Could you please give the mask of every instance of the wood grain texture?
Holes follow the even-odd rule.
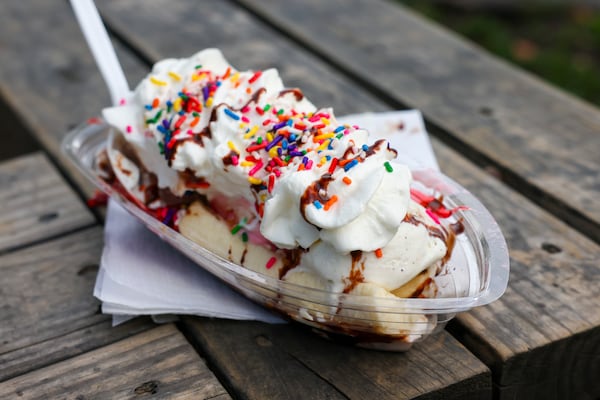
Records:
[[[487,54],[479,48],[462,40],[446,30],[422,19],[395,2],[381,0],[373,1],[352,0],[318,1],[239,0],[271,25],[288,33],[324,58],[341,68],[394,105],[403,104],[422,110],[427,119],[441,129],[441,137],[481,164],[491,163],[501,171],[505,180],[576,228],[600,242],[600,203],[597,199],[600,184],[599,163],[600,145],[600,111]]]
[[[93,216],[42,153],[35,153],[0,163],[0,224],[0,254],[16,246],[25,246],[30,243],[94,224],[95,220]]]
[[[547,388],[541,395],[572,392],[585,393],[585,386],[593,388],[594,380],[589,373],[598,370],[597,346],[600,340],[598,333],[600,304],[597,285],[599,268],[595,260],[600,259],[599,246],[508,188],[434,139],[435,148],[443,170],[482,199],[499,221],[509,243],[512,256],[513,273],[509,289],[501,302],[461,315],[454,333],[493,369],[496,385],[501,388]],[[114,27],[144,52],[157,58],[174,54],[190,54],[206,45],[219,47],[234,58],[238,49],[242,53],[241,64],[255,56],[245,54],[243,37],[255,42],[269,36],[270,50],[262,54],[260,45],[253,46],[263,58],[304,52],[286,40],[271,39],[270,31],[226,3],[210,8],[211,18],[203,18],[199,28],[190,29],[191,21],[200,18],[194,3],[179,1],[170,17],[155,19],[151,25],[147,23],[156,13],[156,9],[143,7],[140,1],[102,2],[102,12]],[[279,67],[302,71],[312,89],[311,97],[316,104],[327,104],[328,93],[337,90],[329,85],[350,81],[319,65],[320,61],[308,56],[298,60],[280,56],[276,62]],[[361,96],[353,96],[353,110],[368,109],[379,110],[385,107],[381,101],[362,92]],[[553,353],[552,361],[556,367],[565,363],[571,367],[569,374],[561,379],[542,363]],[[343,100],[332,98],[339,113],[350,111]],[[174,39],[163,32],[177,32],[184,29],[187,40]],[[577,357],[578,349],[583,349],[582,356],[591,366],[587,370]],[[222,25],[225,18],[230,18],[237,23]],[[322,81],[327,90],[321,94],[318,86]],[[346,84],[339,86],[338,93],[345,93]],[[581,346],[581,335],[586,338],[585,346]],[[562,250],[552,254],[556,245]]]
[[[456,178],[486,204],[499,223],[508,243],[511,257],[511,275],[508,289],[504,296],[493,304],[460,314],[451,326],[452,333],[492,368],[498,398],[583,399],[596,399],[600,394],[600,383],[596,377],[600,375],[600,267],[600,246],[526,200],[516,192],[510,191],[481,171],[472,168],[453,151],[434,141],[434,148],[443,170]]]
[[[499,303],[461,315],[454,332],[493,368],[495,382],[501,394],[515,395],[536,389],[544,389],[549,398],[557,398],[558,394],[577,393],[594,396],[598,372],[597,288],[591,283],[598,280],[598,250],[591,242],[484,174],[435,141],[443,169],[461,183],[470,187],[477,196],[482,198],[499,220],[508,239],[512,254],[513,272],[509,291]],[[143,44],[144,52],[152,48],[156,57],[188,55],[202,47],[217,46],[224,48],[227,56],[241,68],[263,68],[254,52],[260,54],[266,65],[275,65],[284,69],[284,78],[287,83],[297,74],[298,84],[304,88],[303,78],[313,85],[305,92],[318,104],[333,104],[340,113],[364,110],[381,110],[387,108],[383,103],[356,88],[350,80],[338,76],[333,68],[325,66],[317,59],[285,40],[277,39],[277,33],[257,23],[244,13],[226,5],[215,5],[202,10],[193,2],[179,2],[174,7],[174,16],[157,19],[152,7],[141,6],[141,2],[128,1],[103,7],[103,11],[113,25],[135,43]],[[74,39],[67,36],[64,50],[58,45],[53,47],[57,61],[79,53],[70,46],[84,46],[82,41],[76,44]],[[252,50],[242,48],[247,38],[255,38]],[[3,5],[2,13],[22,6],[7,2],[11,7]],[[72,36],[79,38],[76,27],[60,28],[57,32],[72,29]],[[177,28],[178,18],[188,18],[189,24]],[[171,29],[160,29],[161,20],[171,24]],[[444,96],[430,88],[428,96]],[[563,365],[568,366],[567,374],[558,375]],[[285,51],[304,56],[292,59]],[[46,24],[45,17],[38,16],[39,24]],[[184,31],[182,35],[169,35],[164,33]],[[88,82],[82,79],[79,83],[85,88]],[[109,11],[118,6],[131,9],[116,8],[114,14]],[[56,34],[48,29],[48,37]],[[232,58],[240,51],[240,59]],[[39,84],[48,84],[38,77]],[[41,10],[46,6],[35,3]],[[554,254],[556,247],[563,250]],[[58,24],[67,24],[63,18]],[[71,83],[70,90],[77,84]]]
[[[113,330],[109,324],[110,317],[99,313],[99,301],[92,295],[102,243],[102,232],[100,228],[91,228],[64,237],[0,256],[0,322],[0,380],[55,362],[131,335],[154,325],[148,321],[133,322]]]
[[[70,359],[13,379],[0,384],[0,397],[28,399],[66,398],[81,399],[92,398],[96,399],[139,398],[181,399],[185,398],[204,399],[223,399],[230,398],[199,356],[194,352],[190,345],[173,325],[165,325]]]
[[[384,106],[362,91],[351,81],[340,77],[335,70],[320,61],[314,56],[291,43],[256,21],[245,12],[226,2],[215,0],[205,1],[200,7],[196,1],[185,0],[173,3],[166,0],[154,1],[150,3],[138,0],[99,2],[98,6],[106,22],[140,52],[154,61],[169,57],[188,57],[205,48],[212,47],[220,48],[230,63],[240,70],[277,68],[285,85],[289,87],[300,87],[307,97],[317,104],[331,106],[342,113],[383,110]],[[178,32],[176,37],[164,32]],[[168,13],[163,12],[166,6],[170,9]],[[161,18],[157,21],[156,14],[161,14]]]
[[[71,332],[9,351],[0,354],[0,382],[81,354],[94,349],[117,341],[154,327],[156,325],[148,318],[137,318],[112,328],[111,318],[103,318],[100,322],[87,326],[79,328]]]
[[[15,157],[39,151],[40,147],[33,137],[27,133],[25,128],[20,120],[16,116],[12,110],[11,110],[0,97],[0,119],[2,122],[2,127],[0,127],[0,135],[3,139],[3,143],[8,143],[11,145],[5,145],[0,147],[0,161],[4,161]]]
[[[345,399],[363,399],[367,398],[390,399],[490,399],[490,378],[488,369],[474,357],[469,355],[461,345],[448,335],[437,335],[413,347],[409,352],[403,353],[380,352],[360,349],[328,341],[297,325],[271,325],[263,323],[200,319],[188,317],[183,319],[182,326],[187,335],[206,352],[207,360],[222,374],[221,381],[242,398],[255,399]]]
[[[41,0],[8,0],[3,2],[0,11],[0,36],[2,40],[2,62],[0,66],[0,95],[18,115],[21,121],[51,155],[88,196],[95,189],[60,152],[60,142],[67,132],[89,118],[98,116],[102,108],[110,104],[108,92],[82,35],[68,2],[48,2]],[[117,55],[131,82],[137,82],[147,71],[147,67],[117,43]]]

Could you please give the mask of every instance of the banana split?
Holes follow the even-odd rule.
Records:
[[[330,303],[317,306],[300,298],[280,298],[281,302],[292,304],[303,311],[293,318],[321,322],[341,332],[355,320],[371,320],[370,329],[380,334],[412,341],[416,337],[406,334],[421,323],[424,333],[433,323],[423,314],[391,315],[377,308],[381,298],[436,297],[434,279],[451,255],[455,236],[461,231],[460,223],[449,224],[444,220],[452,214],[439,199],[411,188],[412,176],[407,166],[394,162],[396,151],[384,140],[370,142],[368,132],[360,127],[338,123],[332,109],[315,107],[299,89],[285,88],[275,68],[259,71],[236,71],[217,49],[206,49],[187,59],[168,59],[159,62],[122,105],[105,109],[102,116],[116,129],[103,161],[104,179],[109,180],[140,207],[190,239],[216,254],[248,269],[301,287],[324,291],[333,299]],[[368,313],[344,306],[344,295],[358,295],[373,309]]]

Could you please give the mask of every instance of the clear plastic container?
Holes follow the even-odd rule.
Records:
[[[465,232],[457,236],[454,251],[443,271],[434,278],[437,287],[436,298],[385,298],[333,293],[301,286],[269,277],[240,266],[210,252],[146,213],[116,191],[100,177],[95,169],[97,155],[106,147],[110,128],[100,121],[83,124],[69,133],[63,142],[63,150],[90,181],[116,200],[162,239],[178,249],[204,268],[249,298],[294,320],[311,326],[326,337],[370,348],[399,351],[407,350],[414,342],[440,330],[459,312],[490,303],[500,297],[506,289],[509,275],[509,260],[506,242],[495,220],[481,203],[465,189],[447,177],[435,171],[413,171],[416,189],[442,194],[446,208],[465,206],[469,209],[456,211],[449,221],[461,219]]]

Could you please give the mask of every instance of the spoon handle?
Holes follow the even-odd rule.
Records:
[[[102,75],[108,87],[113,105],[119,104],[123,99],[127,97],[130,91],[125,75],[116,55],[114,48],[96,7],[93,0],[71,0],[70,2],[82,31],[90,48]]]

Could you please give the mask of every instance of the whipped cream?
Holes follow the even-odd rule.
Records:
[[[168,59],[157,63],[122,106],[105,109],[103,115],[134,148],[140,161],[137,166],[156,175],[158,187],[180,197],[192,192],[202,194],[214,208],[231,214],[244,227],[281,249],[301,248],[305,250],[293,274],[297,276],[311,275],[307,279],[336,292],[348,290],[350,278],[359,264],[361,282],[373,283],[390,291],[409,281],[420,272],[439,261],[446,252],[446,245],[440,236],[431,235],[429,227],[436,224],[410,196],[411,173],[406,166],[391,162],[397,155],[385,140],[368,143],[368,132],[356,126],[339,124],[331,109],[318,109],[297,89],[285,89],[276,69],[240,72],[233,68],[217,49],[207,49],[187,59]],[[128,188],[140,173],[129,161]],[[153,198],[148,207],[161,207],[161,201]]]

